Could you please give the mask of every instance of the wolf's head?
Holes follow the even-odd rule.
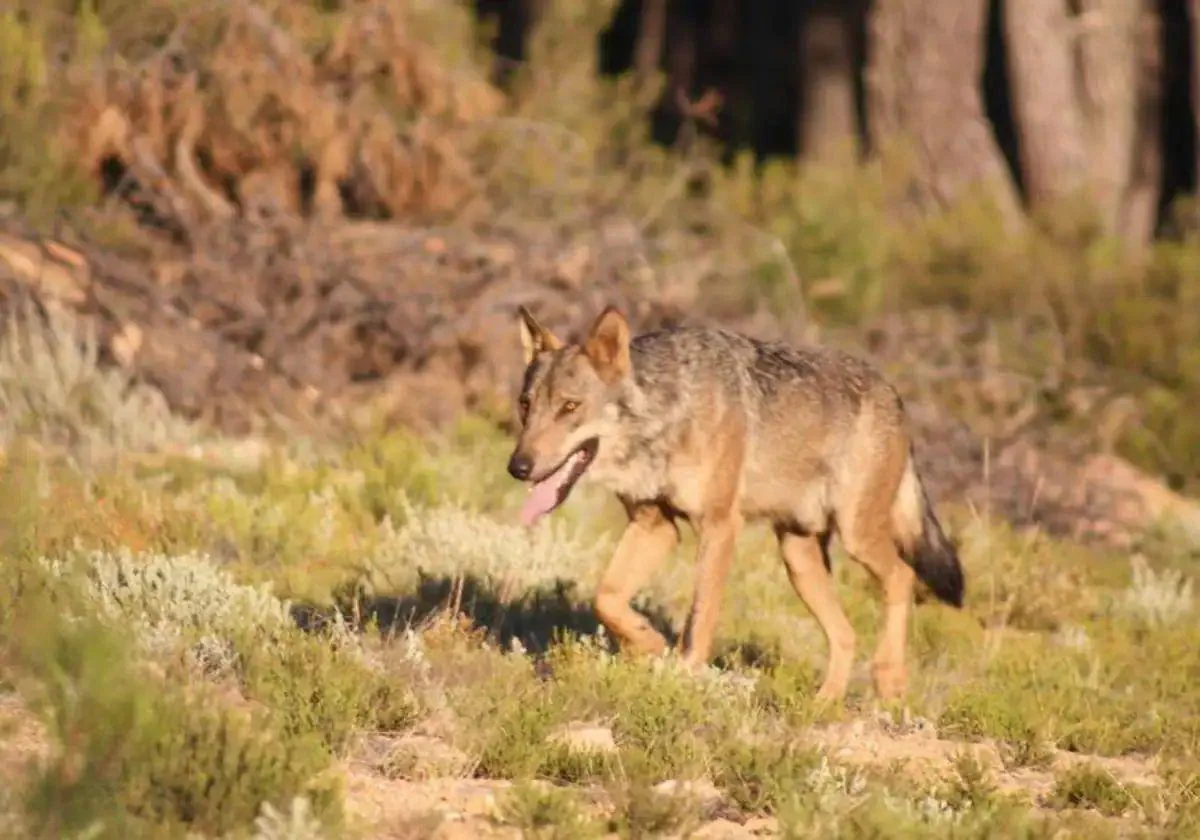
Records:
[[[564,502],[576,483],[598,458],[603,457],[606,436],[615,432],[617,416],[616,401],[630,375],[629,323],[615,308],[608,307],[599,315],[582,345],[565,344],[539,323],[526,308],[519,308],[521,337],[527,364],[519,404],[521,429],[507,469],[514,478],[532,483],[530,492],[522,511],[522,521],[529,526]]]

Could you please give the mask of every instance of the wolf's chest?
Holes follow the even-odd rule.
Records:
[[[704,506],[705,483],[700,464],[686,463],[671,463],[664,457],[650,457],[648,453],[644,457],[630,459],[620,465],[608,465],[591,473],[591,478],[606,489],[629,500],[636,501],[662,500],[681,513],[692,515],[699,513]]]
[[[667,495],[669,483],[665,464],[656,459],[644,458],[633,458],[623,463],[599,465],[588,473],[591,479],[611,492],[634,501],[645,501],[662,498]]]

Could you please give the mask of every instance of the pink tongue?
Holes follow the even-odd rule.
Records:
[[[558,493],[570,474],[576,458],[572,457],[554,473],[534,485],[527,497],[521,511],[520,517],[523,525],[531,526],[554,508],[558,500]]]

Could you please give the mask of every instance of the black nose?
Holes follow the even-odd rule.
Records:
[[[525,480],[531,475],[533,465],[532,461],[528,456],[521,454],[514,454],[508,463],[508,471],[511,476],[518,480]]]

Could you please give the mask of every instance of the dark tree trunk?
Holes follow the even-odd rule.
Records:
[[[855,96],[855,15],[861,11],[857,4],[843,1],[812,4],[800,18],[799,35],[797,141],[800,154],[806,159],[826,160],[832,156],[852,155],[856,149],[857,119]]]
[[[1164,166],[1162,137],[1165,88],[1165,73],[1162,32],[1164,22],[1153,0],[1143,0],[1142,11],[1137,28],[1137,51],[1138,61],[1135,95],[1134,130],[1130,168],[1117,222],[1117,231],[1128,241],[1135,244],[1149,243],[1154,235],[1158,219],[1158,210],[1161,198]]]
[[[974,192],[991,200],[1009,227],[1019,226],[1021,215],[1014,187],[985,115],[981,92],[987,0],[884,0],[876,3],[870,18],[870,65],[868,69],[868,122],[873,148],[884,154],[896,149],[907,151],[913,167],[909,193],[925,208],[948,206]]]
[[[1073,19],[1068,15],[1064,0],[1007,0],[1002,12],[1009,65],[1010,90],[1021,153],[1022,178],[1030,204],[1036,207],[1080,189],[1088,179],[1088,155],[1085,128],[1077,96],[1076,60],[1072,43]]]
[[[639,87],[644,86],[649,78],[656,72],[660,64],[667,28],[667,0],[644,0],[639,29],[634,48],[634,67]]]
[[[1195,149],[1196,153],[1195,174],[1197,190],[1200,193],[1200,2],[1196,0],[1189,0],[1188,10],[1190,14],[1191,29],[1192,67],[1192,83],[1191,87],[1193,119],[1195,123]]]
[[[1082,12],[1076,19],[1079,32],[1081,107],[1087,134],[1089,169],[1093,194],[1106,230],[1116,232],[1123,214],[1123,204],[1133,171],[1138,133],[1139,75],[1143,44],[1137,33],[1144,13],[1156,15],[1154,0],[1081,0]],[[1157,136],[1158,125],[1148,128]]]
[[[1161,170],[1160,133],[1162,82],[1158,3],[1152,0],[1006,0],[1005,19],[1014,111],[1020,140],[1023,175],[1031,205],[1036,207],[1072,195],[1085,197],[1104,230],[1126,236],[1133,245],[1145,242],[1153,228]]]
[[[672,145],[679,141],[683,115],[679,107],[679,93],[690,95],[695,85],[698,53],[697,23],[682,3],[671,3],[668,8],[668,30],[670,34],[664,45],[666,57],[666,87],[652,114],[652,133],[655,140],[663,144]]]

